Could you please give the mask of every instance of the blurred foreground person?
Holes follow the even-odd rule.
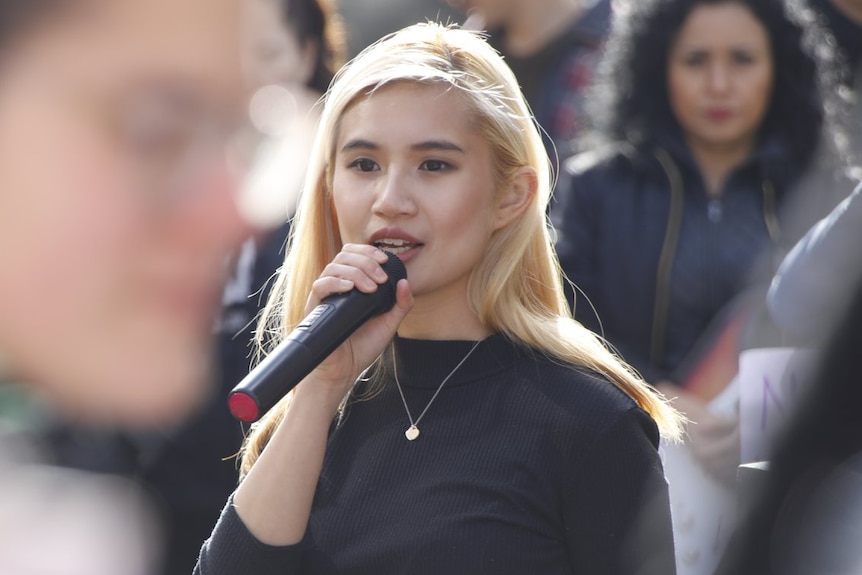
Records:
[[[465,27],[488,30],[490,43],[499,50],[516,76],[530,108],[543,130],[546,146],[555,168],[574,151],[572,145],[586,123],[584,107],[586,96],[601,49],[610,27],[611,0],[447,0],[451,4],[457,6],[469,15]]]
[[[780,282],[773,285],[772,298],[781,300],[777,321],[822,338],[817,341],[824,348],[813,376],[807,384],[770,456],[768,470],[757,473],[744,500],[743,516],[716,574],[721,575],[846,575],[862,573],[862,432],[858,412],[862,397],[862,378],[859,371],[859,353],[862,337],[862,261],[849,255],[858,253],[860,188],[807,235],[786,261]],[[792,304],[801,295],[812,296],[805,304],[823,312],[827,320],[817,317],[811,333],[796,321],[807,317],[782,314],[787,304]],[[802,280],[801,269],[812,273],[840,270],[837,287],[811,284],[806,277],[798,290],[789,285]]]
[[[238,3],[234,0],[5,0],[0,3],[0,325],[0,567],[1,573],[145,573],[156,550],[145,543],[149,527],[136,525],[143,506],[127,497],[128,485],[39,464],[40,456],[28,438],[53,411],[73,420],[135,428],[178,421],[207,396],[212,351],[211,322],[220,302],[225,256],[250,230],[235,207],[236,178],[226,150],[244,110],[239,52]]]
[[[293,213],[307,163],[319,113],[318,101],[327,88],[335,72],[345,61],[345,31],[333,0],[248,0],[244,5],[244,64],[247,80],[255,92],[250,105],[251,128],[249,152],[254,158],[244,185],[244,211],[254,217],[261,227],[269,229],[285,222]]]
[[[265,315],[267,332],[277,342],[325,297],[355,289],[369,294],[386,280],[384,248],[398,256],[409,274],[394,288],[395,307],[361,326],[252,429],[243,452],[242,479],[200,555],[199,574],[254,574],[414,573],[673,574],[673,548],[667,490],[657,450],[660,433],[674,438],[679,430],[678,414],[569,315],[546,223],[550,187],[549,166],[539,133],[509,68],[485,41],[468,31],[428,24],[409,27],[367,49],[341,71],[328,92],[285,263]]]
[[[177,428],[169,429],[144,443],[136,456],[139,475],[162,503],[168,543],[161,575],[189,575],[193,569],[201,546],[210,533],[229,494],[236,488],[239,477],[235,456],[241,447],[245,430],[230,414],[226,399],[231,389],[248,373],[253,354],[252,342],[256,319],[274,282],[273,278],[284,259],[284,249],[297,196],[312,144],[319,108],[311,106],[320,98],[344,57],[337,18],[328,0],[245,0],[244,6],[246,74],[252,87],[261,86],[251,100],[253,127],[261,137],[242,187],[243,211],[257,223],[262,231],[245,241],[232,259],[232,273],[223,292],[222,309],[216,326],[218,354],[214,378],[219,389],[205,406]]]

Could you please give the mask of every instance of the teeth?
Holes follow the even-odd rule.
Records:
[[[402,253],[414,247],[417,244],[401,239],[388,238],[376,241],[374,244],[377,248],[385,249],[395,254]]]

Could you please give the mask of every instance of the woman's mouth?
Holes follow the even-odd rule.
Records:
[[[385,238],[373,242],[373,245],[378,248],[392,253],[396,255],[399,255],[408,251],[421,245],[416,243],[401,239],[391,239]]]
[[[709,120],[713,122],[719,123],[724,122],[730,119],[732,115],[731,110],[726,108],[711,108],[706,111],[706,115]]]

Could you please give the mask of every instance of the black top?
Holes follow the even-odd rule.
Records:
[[[344,417],[332,431],[305,540],[297,546],[271,547],[252,538],[229,502],[202,553],[196,572],[209,575],[234,573],[373,574],[390,573],[433,574],[447,573],[552,574],[674,573],[674,557],[667,488],[657,451],[658,435],[655,423],[629,397],[598,375],[565,367],[516,346],[500,335],[487,338],[447,383],[420,423],[421,436],[411,443],[403,435],[410,424],[387,364],[375,377],[384,381],[382,391],[350,404]],[[396,340],[398,375],[414,418],[422,411],[444,377],[467,353],[474,342]]]

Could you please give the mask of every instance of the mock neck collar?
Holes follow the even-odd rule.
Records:
[[[402,387],[429,388],[436,388],[469,352],[476,342],[467,340],[421,340],[397,337],[393,341],[392,346],[384,352],[382,359],[388,375],[392,374],[393,349],[397,365],[399,381]],[[514,363],[516,356],[523,352],[502,334],[494,334],[480,341],[473,352],[446,383],[447,387],[463,385],[508,369]]]

